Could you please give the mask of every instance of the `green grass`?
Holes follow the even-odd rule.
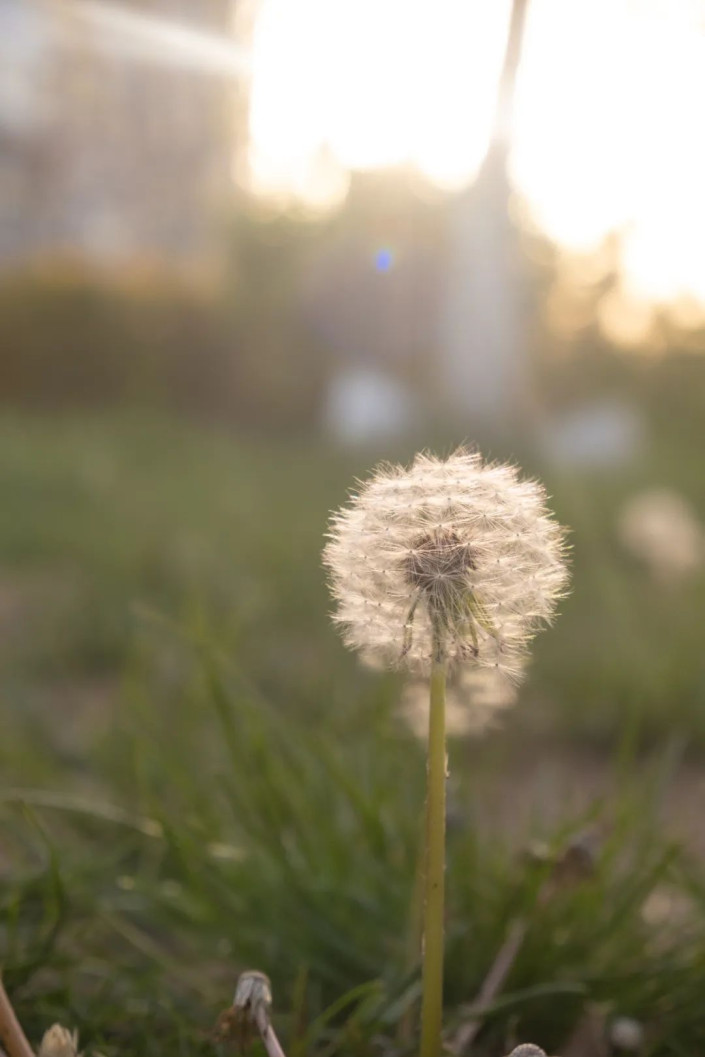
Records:
[[[227,435],[133,417],[43,419],[5,416],[0,421],[0,485],[5,511],[0,532],[0,682],[14,680],[13,695],[27,698],[59,680],[120,678],[128,658],[143,637],[147,611],[179,620],[201,610],[216,627],[224,649],[246,660],[247,671],[270,698],[318,714],[353,706],[361,680],[354,659],[344,657],[326,616],[329,606],[318,559],[328,511],[342,501],[354,474],[367,471],[373,456],[344,457],[307,444],[237,442]],[[638,714],[642,735],[656,745],[676,725],[689,740],[705,740],[705,656],[701,648],[700,618],[705,600],[705,575],[701,573],[665,592],[619,544],[615,527],[622,501],[641,488],[664,484],[682,491],[705,520],[705,499],[699,485],[699,443],[684,429],[679,449],[670,433],[652,445],[640,462],[621,473],[561,474],[528,455],[521,460],[546,479],[559,517],[571,528],[575,586],[554,629],[537,641],[533,674],[524,694],[527,712],[544,717],[549,729],[606,743],[619,736],[626,714]]]
[[[213,1053],[209,1032],[243,968],[259,967],[272,977],[277,1024],[288,1055],[412,1054],[417,991],[415,886],[424,780],[423,750],[397,721],[398,679],[362,671],[331,629],[319,554],[328,510],[341,502],[354,475],[369,468],[370,456],[345,456],[305,443],[260,443],[139,416],[39,418],[5,415],[0,422],[0,616],[0,768],[0,960],[17,1009],[33,1039],[54,1019],[80,1028],[84,1044],[107,1056]],[[539,638],[532,675],[504,732],[453,746],[446,1004],[449,1029],[463,1021],[512,920],[526,921],[526,940],[500,996],[485,1010],[475,1053],[494,1056],[529,1038],[555,1053],[589,1006],[644,1021],[649,1055],[693,1055],[705,1036],[700,987],[705,965],[705,885],[698,866],[665,832],[658,814],[684,745],[699,753],[705,733],[705,671],[699,632],[705,592],[702,576],[664,594],[619,546],[613,528],[623,498],[646,484],[675,484],[697,503],[693,438],[684,430],[680,449],[657,442],[643,462],[620,474],[563,477],[526,458],[547,479],[559,516],[572,527],[575,586],[556,627]],[[517,749],[533,754],[624,748],[614,794],[576,814],[567,806],[509,836],[483,808],[497,768],[509,803],[526,795],[507,762]],[[550,859],[585,831],[596,836],[593,871],[545,897]],[[656,924],[644,918],[644,904],[672,893],[679,916]],[[532,836],[544,839],[549,858],[526,859],[519,847]],[[659,748],[648,765],[632,758],[636,746]]]

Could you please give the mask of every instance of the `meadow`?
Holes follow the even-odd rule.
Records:
[[[38,415],[4,412],[0,418],[0,768],[0,958],[8,991],[32,1040],[55,1020],[79,1029],[83,1047],[107,1056],[214,1053],[212,1029],[243,968],[260,968],[272,978],[275,1022],[289,1057],[412,1053],[419,990],[417,864],[424,791],[424,749],[399,717],[400,679],[362,669],[332,629],[320,555],[328,514],[377,457],[299,441],[243,439],[217,429],[136,413]],[[528,1039],[567,1057],[589,1057],[588,1031],[607,1036],[614,1018],[632,1017],[644,1027],[640,1054],[693,1056],[704,1047],[705,889],[697,798],[705,765],[705,656],[702,645],[703,572],[666,587],[620,544],[616,529],[622,503],[641,489],[664,484],[681,491],[704,520],[697,411],[681,411],[677,423],[655,403],[652,432],[644,454],[627,468],[568,472],[520,450],[516,457],[545,479],[559,520],[570,526],[574,583],[556,626],[536,640],[535,662],[516,708],[482,737],[453,739],[450,748],[446,1025],[450,1039],[471,1021],[479,1021],[473,1053],[496,1057]],[[473,1004],[508,933],[523,938],[500,993]]]

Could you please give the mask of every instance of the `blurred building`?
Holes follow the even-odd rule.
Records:
[[[232,19],[232,0],[199,0],[198,5],[178,0],[142,0],[134,4],[67,0],[0,0],[0,263],[8,265],[33,255],[70,248],[108,262],[140,256],[163,258],[189,265],[214,264],[222,254],[222,208],[231,189],[235,48],[227,38]]]

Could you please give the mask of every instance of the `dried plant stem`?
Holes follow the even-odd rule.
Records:
[[[18,1021],[0,978],[0,1040],[7,1051],[8,1057],[35,1057],[34,1052],[30,1046]]]
[[[441,648],[435,648],[430,681],[430,701],[427,776],[425,882],[424,887],[422,977],[421,1038],[420,1057],[439,1057],[441,1050],[442,1011],[443,997],[445,842],[446,759],[445,716],[446,663]]]
[[[500,992],[514,964],[527,932],[528,924],[524,919],[515,919],[510,926],[504,942],[499,950],[475,1000],[472,1005],[479,1009],[493,1001]],[[458,1031],[450,1048],[454,1054],[462,1054],[473,1042],[483,1023],[482,1018],[475,1018],[462,1025]]]
[[[269,1057],[286,1057],[282,1048],[266,1013],[262,1010],[258,1010],[256,1017],[257,1025],[265,1048]]]

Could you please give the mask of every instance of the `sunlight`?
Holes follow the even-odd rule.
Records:
[[[54,28],[62,36],[70,41],[88,41],[96,50],[157,64],[195,70],[210,74],[233,76],[243,75],[247,70],[247,62],[241,50],[232,39],[210,32],[136,10],[124,4],[103,0],[54,0],[54,6],[48,10],[54,21]]]
[[[250,107],[252,184],[256,188],[293,192],[310,160],[323,159],[331,169],[350,170],[409,165],[443,189],[458,189],[472,180],[486,151],[509,11],[508,0],[491,5],[465,0],[439,0],[432,8],[421,0],[288,0],[261,0],[253,36],[251,57],[253,74]]]
[[[314,210],[328,210],[344,201],[351,171],[406,166],[443,191],[455,192],[471,184],[487,152],[510,11],[510,0],[439,0],[433,5],[423,0],[251,0],[235,10],[248,10],[252,27],[245,47],[226,35],[210,33],[105,0],[55,0],[62,33],[78,36],[87,31],[93,45],[134,58],[249,80],[248,146],[238,150],[236,177],[249,189],[281,206],[299,203]],[[530,0],[510,140],[510,178],[517,193],[522,220],[571,254],[596,254],[610,236],[616,238],[620,285],[602,313],[621,334],[641,333],[647,314],[642,305],[667,306],[674,317],[692,327],[705,323],[705,145],[700,132],[705,94],[705,7],[698,0]]]
[[[705,10],[688,0],[634,3],[629,0],[603,0],[567,5],[558,0],[532,0],[519,79],[513,137],[512,176],[535,227],[566,248],[583,251],[595,250],[611,232],[620,234],[619,252],[624,286],[624,304],[695,299],[705,305],[705,212],[702,203],[705,180],[705,147],[700,133],[705,85]]]
[[[705,210],[701,207],[705,175],[705,148],[699,132],[705,88],[705,12],[695,0],[584,0],[568,4],[562,0],[532,0],[528,15],[511,137],[511,179],[524,204],[521,212],[531,225],[569,251],[595,252],[610,234],[618,234],[625,304],[675,302],[705,306]],[[444,0],[433,5],[414,0],[260,0],[253,39],[249,185],[256,191],[317,202],[324,209],[344,197],[347,171],[398,165],[412,166],[438,188],[453,191],[471,183],[486,153],[510,5]]]

